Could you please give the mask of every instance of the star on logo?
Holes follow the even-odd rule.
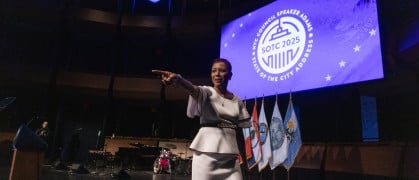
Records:
[[[239,27],[243,27],[243,23],[240,23]]]
[[[372,36],[376,35],[376,30],[375,29],[371,29],[371,31],[369,31],[370,36]]]
[[[231,35],[233,39],[235,37],[235,33],[234,33]]]
[[[344,60],[342,60],[339,62],[339,66],[342,68],[345,67],[346,63]]]
[[[328,74],[325,78],[327,80],[325,81],[330,81],[332,77]]]
[[[227,47],[228,45],[228,43],[224,43],[224,47]]]
[[[357,45],[353,48],[354,52],[359,52],[361,47],[358,45]]]

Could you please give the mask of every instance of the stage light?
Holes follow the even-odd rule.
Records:
[[[148,0],[153,3],[157,3],[161,1],[159,0]]]

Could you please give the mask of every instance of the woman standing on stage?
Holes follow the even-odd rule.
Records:
[[[201,127],[190,146],[193,151],[192,168],[192,180],[219,179],[230,179],[239,180],[243,179],[241,170],[238,159],[239,150],[236,138],[236,129],[239,127],[250,127],[251,125],[249,114],[242,100],[227,89],[228,83],[232,76],[232,67],[230,61],[220,58],[216,58],[213,62],[211,70],[211,78],[213,86],[198,86],[185,79],[180,75],[172,72],[160,70],[153,70],[152,72],[161,75],[163,84],[176,84],[182,87],[188,92],[189,96],[187,111],[188,117],[192,118],[198,116],[200,117],[200,123]]]

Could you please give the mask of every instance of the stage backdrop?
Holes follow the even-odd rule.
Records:
[[[346,0],[296,0],[290,1],[278,0],[232,21],[222,27],[220,46],[220,56],[228,59],[232,62],[233,70],[233,76],[230,85],[231,90],[244,99],[305,90],[333,86],[383,78],[383,71],[379,28],[376,1]]]

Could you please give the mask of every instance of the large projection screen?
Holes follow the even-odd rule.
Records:
[[[383,69],[376,1],[352,0],[278,0],[223,25],[221,30],[220,51],[220,56],[231,61],[233,68],[233,76],[228,88],[244,99],[266,96],[346,84],[384,78]]]

